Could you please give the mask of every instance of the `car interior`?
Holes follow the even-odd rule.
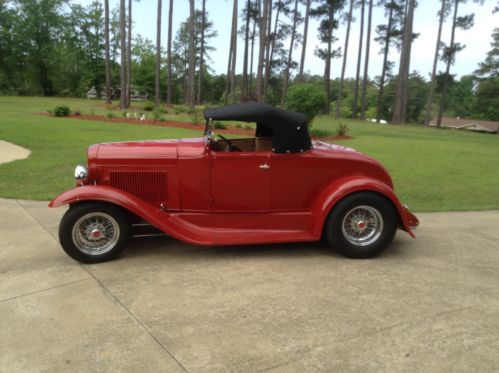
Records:
[[[227,139],[221,135],[217,135],[218,138],[213,138],[211,141],[211,147],[213,151],[232,152],[268,152],[272,150],[272,137],[257,137],[253,138],[233,139]]]

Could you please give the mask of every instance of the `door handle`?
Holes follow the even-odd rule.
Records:
[[[269,169],[270,167],[271,166],[265,163],[258,166],[260,167],[258,168],[263,169]]]

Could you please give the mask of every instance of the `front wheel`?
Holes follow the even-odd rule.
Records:
[[[61,245],[65,252],[74,259],[84,263],[96,263],[111,260],[117,257],[124,249],[129,237],[130,227],[126,212],[117,206],[103,203],[92,202],[79,204],[70,208],[65,214],[62,219],[59,228],[59,237]]]
[[[338,203],[333,209],[329,216],[325,226],[325,235],[329,244],[339,251],[342,255],[352,258],[370,258],[376,256],[390,244],[395,234],[397,227],[397,215],[392,204],[380,195],[367,192],[363,192],[348,196]]]

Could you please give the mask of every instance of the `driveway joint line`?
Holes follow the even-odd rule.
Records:
[[[144,323],[123,304],[102,282],[90,271],[87,267],[80,263],[78,263],[83,270],[87,272],[111,298],[127,312],[146,332],[185,372],[189,372],[177,359],[159,340],[147,327]],[[31,212],[16,199],[16,201],[35,221],[45,229],[56,242],[58,242],[57,238],[34,216]]]
[[[89,275],[93,277],[98,284],[103,288],[105,292],[107,292],[112,299],[118,304],[137,322],[139,326],[143,328],[158,345],[178,364],[185,372],[189,372],[179,361],[159,340],[140,319],[125,306],[107,287],[105,287],[103,283],[86,267],[84,265],[80,264]]]
[[[52,287],[41,289],[31,292],[19,295],[4,299],[0,299],[0,303],[2,303],[32,295],[39,293],[44,292],[63,287],[77,283],[84,281],[90,280],[90,278],[83,278],[85,279],[81,279],[72,281],[62,284],[56,285]]]

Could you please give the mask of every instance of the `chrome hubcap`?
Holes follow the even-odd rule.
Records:
[[[342,233],[346,240],[350,243],[357,246],[366,246],[375,242],[381,235],[383,228],[383,219],[379,211],[371,206],[363,205],[354,208],[347,212],[342,222]]]
[[[105,213],[99,212],[93,212],[83,216],[73,225],[72,236],[73,242],[78,249],[84,253],[90,255],[100,255],[108,252],[115,246],[118,241],[120,233],[119,225],[113,217]]]

